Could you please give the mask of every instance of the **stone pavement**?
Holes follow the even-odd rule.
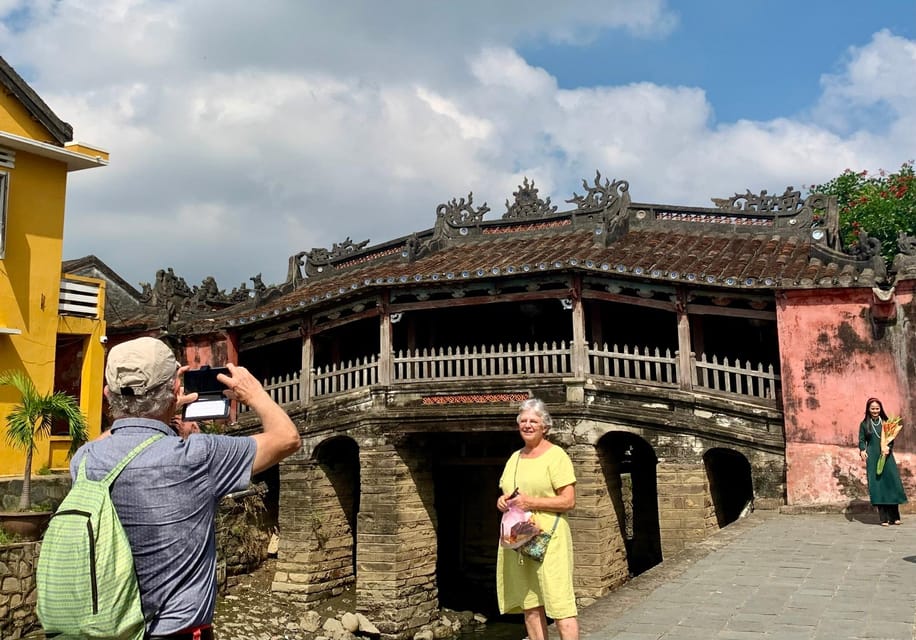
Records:
[[[583,640],[765,640],[916,640],[916,517],[905,513],[902,526],[881,527],[871,513],[790,514],[759,510],[643,574],[579,613]]]

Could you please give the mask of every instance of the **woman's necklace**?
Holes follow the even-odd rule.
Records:
[[[878,418],[871,418],[870,417],[872,426],[877,427],[881,425],[881,419],[880,417]]]

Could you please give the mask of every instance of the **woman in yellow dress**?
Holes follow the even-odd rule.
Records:
[[[575,476],[571,460],[563,449],[550,443],[545,437],[552,425],[552,420],[542,400],[531,398],[521,404],[517,418],[519,432],[525,446],[509,458],[500,479],[501,496],[497,499],[497,508],[503,513],[513,506],[531,512],[541,531],[553,532],[542,563],[513,550],[499,546],[497,565],[497,591],[500,613],[523,613],[529,640],[547,640],[547,617],[554,619],[562,640],[578,640],[579,633],[572,575],[573,569],[573,547],[566,513],[575,506]]]

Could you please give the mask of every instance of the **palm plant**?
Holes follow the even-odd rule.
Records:
[[[50,435],[53,422],[58,421],[66,423],[71,441],[69,455],[73,454],[79,446],[88,439],[87,422],[79,407],[78,402],[71,396],[63,392],[39,393],[30,377],[21,371],[13,370],[0,373],[0,386],[11,386],[19,392],[21,400],[7,416],[6,440],[9,445],[26,453],[22,492],[20,499],[19,509],[24,512],[31,507],[31,477],[32,459],[39,439]]]

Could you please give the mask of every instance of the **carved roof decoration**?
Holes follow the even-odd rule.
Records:
[[[474,288],[497,296],[507,282],[527,278],[536,289],[538,278],[564,283],[573,272],[623,281],[677,285],[722,291],[743,289],[754,292],[784,288],[851,287],[886,285],[888,276],[878,246],[863,235],[859,246],[845,251],[839,247],[836,198],[815,194],[804,199],[790,186],[779,196],[747,193],[713,200],[715,207],[693,207],[631,202],[628,181],[604,179],[598,171],[592,183],[582,180],[585,193],[565,200],[576,208],[562,212],[538,195],[534,182],[525,178],[503,218],[486,221],[487,203],[475,207],[472,193],[437,206],[435,227],[371,246],[368,240],[354,244],[349,238],[326,249],[313,249],[290,256],[286,282],[265,287],[259,275],[252,278],[254,290],[199,296],[197,306],[175,299],[187,296],[187,286],[169,270],[163,273],[164,285],[155,302],[180,311],[190,323],[206,307],[208,322],[234,327],[310,308],[347,307],[348,301],[369,299],[379,291],[413,291],[419,301],[438,291],[461,295]],[[895,272],[916,274],[916,238],[901,238],[901,259],[895,261]],[[215,303],[223,297],[238,296],[239,303],[223,307]],[[171,323],[179,314],[165,313]],[[216,283],[205,283],[212,294]]]
[[[502,217],[505,220],[511,220],[537,218],[541,218],[555,214],[558,206],[551,204],[550,196],[545,200],[538,197],[538,191],[533,180],[529,183],[528,177],[524,177],[523,182],[513,194],[515,200],[511,205],[507,198],[506,203],[507,210]]]
[[[368,239],[361,242],[355,243],[348,237],[342,242],[333,244],[330,250],[322,248],[314,248],[310,251],[304,253],[306,258],[305,267],[307,277],[314,277],[323,273],[333,262],[338,261],[343,258],[347,258],[360,251],[370,243]]]
[[[630,202],[628,195],[629,183],[623,180],[615,180],[612,184],[606,177],[603,186],[601,182],[601,172],[597,170],[593,186],[589,186],[586,180],[582,179],[582,184],[586,191],[585,196],[580,196],[574,192],[572,197],[564,202],[576,204],[576,211],[595,211],[611,209],[620,210],[622,204]]]

